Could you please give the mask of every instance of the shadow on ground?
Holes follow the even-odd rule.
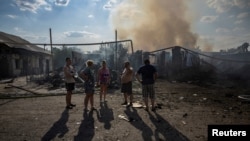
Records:
[[[66,124],[69,118],[69,114],[67,109],[65,109],[61,115],[60,119],[59,120],[55,122],[48,132],[43,136],[41,140],[44,141],[48,141],[53,139],[58,136],[60,138],[62,138],[69,130]]]
[[[160,115],[156,112],[153,113],[153,114],[150,112],[148,112],[150,120],[154,125],[156,128],[153,132],[152,130],[142,119],[135,108],[131,107],[127,107],[125,111],[124,111],[128,118],[128,119],[133,126],[139,130],[141,130],[141,134],[143,138],[143,140],[151,141],[153,137],[155,141],[163,141],[167,140],[172,141],[190,141],[189,139],[173,127]]]
[[[94,120],[93,115],[93,111],[88,112],[87,110],[84,110],[82,123],[81,124],[78,130],[78,134],[74,137],[74,141],[91,141],[93,138],[95,134]]]
[[[101,102],[100,105],[101,109],[100,107],[99,113],[97,110],[97,117],[99,122],[103,122],[104,124],[104,128],[106,129],[110,129],[111,127],[111,121],[114,120],[114,116],[112,108],[109,108],[107,102]]]

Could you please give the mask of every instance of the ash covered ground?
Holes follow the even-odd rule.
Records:
[[[0,140],[57,140],[91,140],[95,141],[102,140],[122,141],[133,140],[137,141],[146,140],[159,141],[163,140],[184,141],[188,140],[193,141],[203,141],[207,140],[207,126],[210,124],[249,124],[250,120],[249,102],[239,99],[238,96],[250,94],[250,89],[239,87],[234,87],[228,82],[228,87],[224,85],[211,85],[199,86],[190,82],[185,82],[167,81],[159,78],[155,84],[157,97],[156,102],[158,107],[155,113],[151,111],[147,112],[142,108],[130,107],[122,106],[123,97],[119,89],[109,89],[106,102],[100,104],[99,99],[98,88],[96,88],[95,103],[96,111],[83,112],[83,103],[84,95],[80,85],[72,96],[72,100],[77,106],[71,110],[65,110],[65,101],[64,88],[49,90],[47,85],[25,84],[17,81],[10,84],[17,85],[30,91],[30,92],[16,88],[11,87],[7,84],[1,84],[1,91],[0,108],[1,112],[0,121]],[[143,104],[140,85],[136,82],[133,82],[134,103]],[[8,95],[6,98],[6,92],[9,92]],[[36,94],[31,92],[37,92]]]

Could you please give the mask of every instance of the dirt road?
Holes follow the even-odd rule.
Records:
[[[169,83],[168,81],[158,80],[155,86],[156,90],[158,108],[155,113],[151,111],[147,112],[142,108],[137,108],[121,106],[123,99],[119,89],[115,90],[110,90],[107,98],[107,102],[99,103],[98,89],[95,98],[95,105],[97,111],[83,111],[83,104],[84,94],[74,94],[71,99],[77,106],[71,110],[65,110],[65,95],[42,97],[38,97],[14,99],[0,99],[0,140],[23,141],[58,140],[73,141],[96,141],[100,140],[107,141],[125,141],[129,140],[140,141],[146,140],[151,141],[160,141],[164,140],[173,141],[207,141],[207,125],[212,124],[250,124],[250,112],[249,103],[240,101],[237,96],[241,94],[249,94],[250,90],[224,88],[211,86],[207,87],[201,87],[196,85],[185,83]],[[143,104],[139,85],[135,81],[133,90],[134,92],[135,102]]]

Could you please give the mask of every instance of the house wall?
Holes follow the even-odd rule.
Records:
[[[11,73],[12,71],[11,76],[19,76],[21,73],[23,67],[22,63],[23,65],[21,55],[17,54],[12,54],[10,55],[11,59],[10,58],[11,62],[10,67],[10,71]]]
[[[10,73],[11,67],[10,63],[11,64],[10,62],[12,60],[10,59],[11,49],[7,47],[3,44],[0,44],[0,65],[1,63],[0,72],[0,79],[5,78],[7,78],[11,76],[11,71]]]
[[[48,55],[43,55],[39,54],[41,55],[34,55],[30,56],[29,60],[30,64],[29,63],[29,68],[31,68],[30,73],[33,74],[48,74],[48,72],[52,71],[52,57]]]
[[[47,74],[53,70],[53,69],[52,65],[53,67],[52,61],[52,57],[50,56],[42,56],[44,57],[42,63],[43,63],[43,67],[42,65],[43,69],[42,67],[44,73]],[[48,63],[50,64],[47,64]]]
[[[36,53],[32,52],[28,52],[24,54],[22,53],[11,52],[9,53],[1,53],[0,56],[0,62],[1,66],[0,73],[0,79],[4,78],[8,78],[17,76],[21,76],[35,74],[45,74],[52,70],[52,56],[49,55]],[[48,62],[48,64],[45,63]]]
[[[0,79],[2,78],[6,78],[11,76],[11,71],[10,73],[11,68],[11,64],[10,66],[11,63],[8,62],[10,62],[10,58],[12,58],[7,54],[0,54],[0,62],[1,66],[0,73]]]

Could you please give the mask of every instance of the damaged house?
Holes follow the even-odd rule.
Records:
[[[0,73],[0,79],[6,78],[10,78],[12,77],[29,75],[44,74],[48,74],[52,69],[52,56],[50,52],[42,48],[35,45],[30,44],[29,42],[17,36],[8,34],[3,32],[0,32],[0,62],[1,66]]]

